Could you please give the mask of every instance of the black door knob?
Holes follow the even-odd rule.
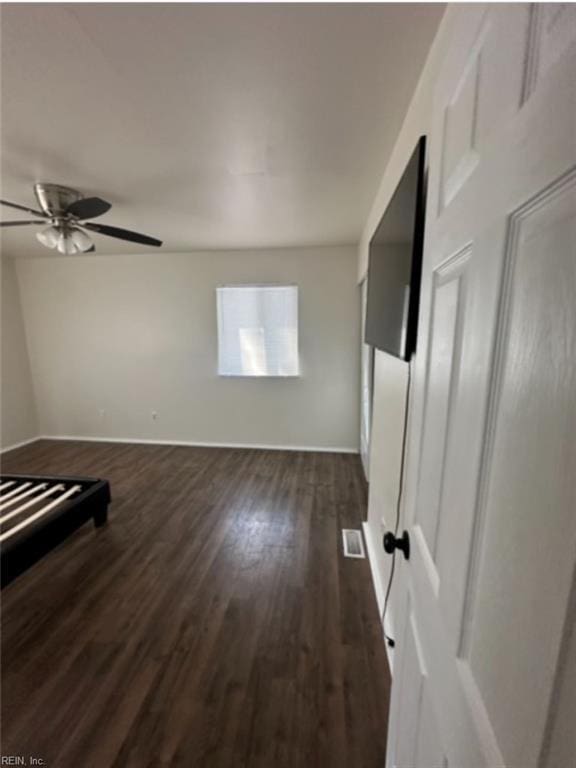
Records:
[[[404,530],[401,537],[397,537],[391,532],[386,533],[383,538],[383,545],[384,549],[388,554],[392,554],[397,549],[403,552],[405,560],[408,560],[410,556],[410,541],[408,532]]]

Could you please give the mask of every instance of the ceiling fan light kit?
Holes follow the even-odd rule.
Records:
[[[45,229],[40,232],[36,233],[36,237],[41,244],[48,248],[52,249],[56,247],[58,242],[59,236],[59,231],[55,226],[51,225],[51,226]]]
[[[36,237],[41,244],[48,248],[52,249],[56,248],[59,252],[66,255],[70,255],[81,252],[86,252],[93,248],[93,242],[81,229],[71,226],[52,225],[36,234]]]
[[[88,235],[84,233],[81,229],[75,228],[71,229],[70,239],[76,248],[81,252],[85,252],[89,250],[93,245],[92,241]]]
[[[160,247],[163,241],[141,234],[120,228],[84,221],[105,214],[111,207],[110,203],[96,197],[85,198],[77,190],[59,185],[46,183],[36,183],[34,187],[34,192],[41,211],[3,200],[0,203],[9,207],[31,214],[41,219],[30,221],[18,221],[0,222],[0,227],[48,224],[49,226],[36,234],[37,240],[44,246],[50,249],[56,248],[61,254],[70,255],[83,252],[93,252],[96,247],[84,229],[111,237],[150,246]]]

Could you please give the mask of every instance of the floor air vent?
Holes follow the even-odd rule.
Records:
[[[365,558],[365,554],[363,541],[361,531],[353,529],[343,529],[342,531],[344,554],[345,557],[352,558]]]

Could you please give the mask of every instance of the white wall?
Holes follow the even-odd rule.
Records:
[[[372,420],[369,511],[364,533],[371,539],[371,550],[375,555],[372,565],[378,596],[383,595],[388,581],[390,558],[382,555],[381,519],[393,520],[398,493],[400,458],[404,419],[405,399],[408,369],[407,364],[377,349],[375,356],[374,400]],[[369,245],[408,162],[421,135],[429,133],[431,126],[433,93],[436,79],[441,64],[446,41],[451,33],[452,18],[449,12],[444,16],[426,62],[389,161],[384,171],[379,188],[363,231],[358,251],[358,279],[362,280],[367,270]],[[394,626],[394,602],[392,597],[389,619]]]
[[[443,61],[446,40],[450,37],[454,20],[450,13],[445,13],[429,53],[397,139],[385,169],[376,195],[361,236],[358,252],[358,276],[361,281],[367,269],[369,243],[384,213],[409,160],[421,135],[429,133],[431,126],[433,93],[437,76]]]
[[[383,550],[382,541],[384,530],[394,530],[396,508],[398,498],[404,419],[404,408],[407,383],[407,365],[399,359],[376,350],[374,362],[374,383],[373,412],[370,455],[370,473],[368,527],[372,541],[373,563],[376,578],[381,578],[380,591],[384,593],[389,573],[390,558]],[[394,636],[394,593],[391,593],[386,628],[388,634]]]
[[[23,321],[19,288],[13,261],[5,256],[1,258],[1,354],[0,377],[1,400],[0,415],[0,448],[4,449],[37,436],[37,424],[36,411],[28,353]]]
[[[17,262],[42,434],[209,443],[316,447],[357,450],[359,441],[359,290],[356,284],[356,254],[353,246],[286,250],[66,257],[21,259]],[[217,373],[217,338],[215,288],[221,283],[285,282],[299,285],[301,377],[296,379],[218,378]],[[153,410],[159,414],[154,422],[150,416]]]

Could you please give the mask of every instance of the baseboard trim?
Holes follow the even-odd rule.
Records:
[[[183,447],[201,447],[268,450],[304,451],[309,452],[358,454],[360,450],[344,447],[297,446],[289,445],[255,444],[241,443],[228,443],[193,441],[138,439],[86,436],[58,435],[41,435],[38,439],[65,441],[90,442],[129,444],[144,444]]]
[[[381,616],[384,605],[385,591],[379,574],[377,568],[374,544],[370,528],[365,520],[362,525],[368,556],[372,578],[373,585],[377,602],[379,613]]]
[[[5,447],[0,450],[0,455],[17,449],[38,441],[42,437],[38,436],[25,440]]]
[[[393,625],[389,615],[382,617],[384,608],[385,592],[385,587],[381,580],[377,565],[375,547],[370,528],[365,521],[362,525],[364,535],[374,590],[378,607],[379,616],[381,617],[383,633],[383,638],[387,654],[391,677],[393,676],[394,654],[394,649],[389,646],[386,640],[385,636],[394,637]]]

